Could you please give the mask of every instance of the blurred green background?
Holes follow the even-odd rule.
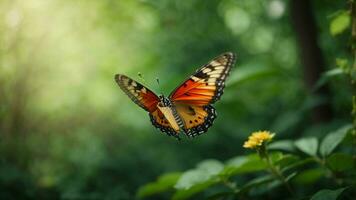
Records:
[[[324,81],[323,90],[314,89],[307,77],[316,70],[305,66],[305,59],[319,58],[323,60],[323,66],[317,66],[316,78],[323,77],[322,71],[336,69],[336,58],[348,59],[349,34],[332,35],[329,30],[330,22],[336,13],[347,6],[346,0],[315,0],[310,5],[315,35],[320,55],[303,58],[303,40],[298,39],[298,30],[311,28],[297,23],[292,19],[299,16],[291,15],[293,8],[292,1],[278,0],[194,0],[188,1],[142,0],[138,1],[100,0],[1,0],[0,8],[0,199],[133,199],[139,186],[151,181],[164,172],[179,171],[191,168],[200,160],[212,158],[224,161],[232,156],[244,153],[242,146],[248,135],[253,131],[266,129],[277,133],[278,139],[290,139],[311,135],[319,136],[328,130],[350,121],[351,91],[345,78],[333,76],[331,81]],[[137,72],[144,75],[147,86],[158,93],[162,91],[166,95],[200,66],[227,50],[237,53],[237,63],[228,80],[224,96],[216,105],[218,117],[208,133],[193,139],[184,139],[180,142],[163,134],[152,126],[146,112],[131,102],[118,87],[114,80],[114,75],[119,72],[138,80]],[[155,81],[156,77],[160,78],[160,89]],[[328,114],[314,117],[326,110]]]

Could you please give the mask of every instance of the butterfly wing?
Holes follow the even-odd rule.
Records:
[[[175,102],[197,105],[208,105],[213,103],[220,99],[221,95],[223,94],[223,90],[225,86],[225,81],[231,69],[235,62],[236,57],[233,53],[229,52],[221,55],[217,57],[199,69],[192,75],[182,84],[173,91],[170,96],[170,99]]]
[[[173,129],[172,125],[169,122],[165,117],[163,113],[158,109],[157,105],[160,101],[158,96],[153,92],[141,84],[134,80],[124,75],[119,74],[115,75],[115,79],[119,86],[129,97],[132,101],[150,113],[149,114],[152,123],[155,127],[168,134],[173,136],[178,137],[177,130]]]
[[[151,121],[152,125],[159,129],[160,130],[165,133],[169,136],[173,136],[179,139],[178,133],[179,135],[179,129],[177,130],[173,128],[169,121],[159,109],[158,109],[153,112],[149,114]]]
[[[216,111],[210,104],[215,103],[222,96],[225,85],[225,81],[237,57],[232,53],[228,52],[217,57],[199,69],[171,93],[170,98],[176,107],[178,113],[184,121],[186,135],[193,137],[206,132],[213,122],[216,117]]]
[[[183,130],[187,136],[192,137],[194,137],[206,132],[212,125],[216,117],[216,112],[213,106],[209,105],[205,106],[194,105],[188,104],[176,104],[176,109],[184,123],[184,128]]]
[[[157,108],[157,104],[159,101],[159,99],[157,95],[147,88],[143,86],[143,85],[132,79],[124,75],[118,74],[116,76],[115,74],[115,79],[120,88],[121,88],[132,101],[150,113],[155,111]]]

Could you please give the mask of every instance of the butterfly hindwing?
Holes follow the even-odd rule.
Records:
[[[154,112],[157,108],[157,104],[159,100],[158,96],[150,90],[141,84],[130,78],[124,75],[118,74],[115,77],[115,79],[118,84],[123,91],[128,95],[131,100],[144,109],[149,112]]]
[[[223,90],[225,86],[225,81],[231,69],[235,62],[236,56],[232,53],[228,52],[221,55],[217,57],[199,69],[192,75],[182,84],[178,87],[171,93],[170,97],[173,102],[177,102],[189,104],[200,105],[208,105],[213,103],[220,99],[221,95],[223,94]]]
[[[188,137],[194,137],[203,133],[207,131],[213,123],[216,117],[216,112],[213,106],[209,105],[203,106],[192,105],[186,104],[176,104],[176,109],[183,121],[185,126],[184,131]]]
[[[154,126],[163,132],[170,136],[173,136],[179,139],[178,134],[178,133],[180,133],[173,129],[172,125],[170,124],[161,111],[157,109],[157,110],[151,113],[149,113],[150,119],[153,126]]]

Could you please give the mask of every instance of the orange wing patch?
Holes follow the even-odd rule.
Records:
[[[200,106],[211,104],[219,100],[223,92],[225,85],[225,81],[231,69],[235,62],[236,56],[232,53],[226,53],[217,57],[199,69],[187,80],[181,85],[172,92],[170,96],[173,101],[179,103],[199,105]]]
[[[203,81],[194,81],[193,78],[194,78],[198,79],[196,77],[192,77],[192,79],[189,79],[179,88],[177,90],[172,97],[172,101],[179,102],[187,104],[201,105],[201,106],[209,104],[214,96],[215,95],[216,87],[215,85],[208,85],[208,83],[204,83]]]
[[[211,106],[201,106],[185,104],[176,104],[176,109],[178,113],[183,121],[185,126],[184,131],[187,135],[187,136],[194,137],[199,135],[207,131],[212,125],[216,117],[216,113],[215,109]]]
[[[116,76],[115,74],[115,79],[118,84],[123,91],[131,98],[131,100],[144,109],[149,112],[154,112],[157,108],[157,103],[159,102],[159,98],[150,90],[139,83],[128,77],[124,75],[118,74]]]

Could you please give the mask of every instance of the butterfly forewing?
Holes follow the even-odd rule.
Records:
[[[157,108],[157,104],[159,101],[159,99],[155,93],[154,93],[150,90],[134,80],[124,75],[118,74],[115,77],[115,79],[118,84],[123,91],[129,96],[131,100],[144,109],[149,112],[154,112]]]
[[[219,100],[223,92],[225,85],[225,81],[231,69],[235,62],[236,56],[232,53],[228,52],[221,55],[217,57],[199,69],[192,75],[182,84],[178,87],[171,93],[170,97],[174,102],[178,102],[190,104],[201,105],[206,105],[211,104]]]

